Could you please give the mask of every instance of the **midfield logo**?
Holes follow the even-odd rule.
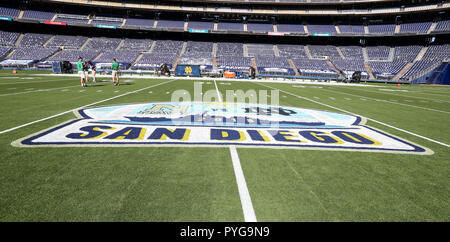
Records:
[[[232,145],[263,148],[292,148],[338,150],[380,152],[419,154],[430,154],[434,153],[428,149],[370,127],[364,125],[365,119],[360,117],[324,111],[291,107],[245,103],[197,102],[163,102],[159,103],[147,103],[99,107],[79,110],[75,113],[79,118],[11,143],[15,146],[175,146],[217,146]]]

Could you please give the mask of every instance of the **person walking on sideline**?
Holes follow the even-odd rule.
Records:
[[[112,71],[113,85],[115,86],[119,86],[119,64],[115,58],[113,60],[112,67]]]

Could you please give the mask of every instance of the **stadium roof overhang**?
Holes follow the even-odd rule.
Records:
[[[438,4],[432,3],[436,1],[427,1],[426,3],[416,2],[414,3],[402,1],[385,1],[381,0],[367,1],[358,1],[362,4],[355,4],[348,6],[342,2],[343,6],[328,3],[326,4],[317,2],[305,5],[299,3],[294,5],[284,6],[280,2],[270,5],[250,6],[252,2],[245,2],[245,4],[239,4],[222,6],[218,5],[210,5],[218,3],[215,1],[194,1],[187,5],[184,1],[166,1],[162,2],[144,1],[141,3],[122,1],[109,1],[101,0],[97,1],[79,0],[30,0],[33,2],[40,2],[75,5],[82,5],[92,7],[154,12],[184,13],[218,15],[232,15],[237,16],[241,15],[262,16],[329,16],[333,17],[374,16],[386,16],[411,14],[438,11],[446,11],[450,9],[450,1],[442,2]],[[381,5],[370,6],[369,3],[381,3]],[[230,1],[230,4],[235,3]]]

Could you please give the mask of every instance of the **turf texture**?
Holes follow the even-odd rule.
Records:
[[[212,147],[54,147],[23,148],[10,146],[13,141],[75,118],[72,112],[20,128],[0,135],[0,221],[244,221],[243,214],[229,149]],[[415,155],[319,150],[237,148],[250,195],[258,221],[450,221],[450,152],[449,148],[368,120],[369,125],[434,150],[434,155]],[[346,110],[450,145],[449,119],[450,87],[434,86],[397,86],[380,84],[365,87],[275,83],[229,82],[220,80],[216,82],[221,93],[231,90],[269,90],[275,88],[280,90],[280,105],[317,109],[340,112],[324,104]],[[174,90],[184,89],[192,93],[195,81],[186,80],[122,78],[121,86],[115,88],[108,78],[98,78],[99,82],[82,89],[78,77],[62,76],[51,77],[26,73],[16,75],[0,72],[1,131],[93,103],[127,93],[129,94],[93,106],[148,102],[169,101]],[[203,80],[203,92],[215,89],[214,80]],[[163,84],[140,91],[136,91],[159,83]]]

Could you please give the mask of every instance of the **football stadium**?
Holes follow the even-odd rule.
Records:
[[[429,222],[450,220],[450,126],[450,1],[348,0],[169,0],[165,1],[91,0],[9,0],[0,2],[0,99],[2,103],[0,129],[0,221],[105,222],[115,221],[183,222]],[[266,231],[256,229],[251,234],[263,236]]]

